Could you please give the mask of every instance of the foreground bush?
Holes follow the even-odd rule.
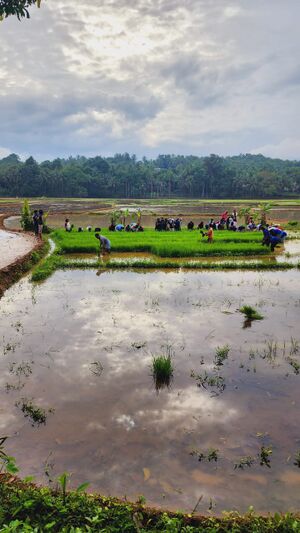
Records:
[[[71,533],[92,532],[127,533],[160,532],[179,533],[208,532],[212,533],[223,532],[248,533],[253,532],[300,532],[300,516],[291,514],[260,517],[251,512],[243,516],[236,513],[226,513],[222,518],[198,516],[190,514],[170,513],[147,508],[140,504],[135,504],[101,496],[94,496],[79,492],[67,492],[51,491],[47,488],[40,488],[3,474],[0,479],[0,533],[27,532],[43,533],[48,531],[52,532]]]

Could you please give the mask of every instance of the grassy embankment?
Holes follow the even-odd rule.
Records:
[[[148,508],[142,503],[143,498],[137,504],[97,495],[87,495],[84,491],[84,486],[79,487],[76,492],[66,492],[65,484],[61,481],[59,490],[53,491],[47,488],[39,488],[29,482],[24,482],[9,475],[1,475],[0,480],[0,532],[37,533],[53,532],[68,533],[89,533],[93,532],[124,533],[162,532],[167,533],[233,532],[237,533],[292,532],[300,532],[300,519],[298,515],[289,514],[264,517],[258,516],[251,510],[243,516],[236,513],[225,513],[221,518],[210,516],[200,516],[195,514],[171,513]]]
[[[14,283],[41,261],[41,260],[48,252],[50,247],[47,239],[45,241],[36,247],[37,248],[22,258],[17,260],[12,264],[0,271],[0,298],[6,290]],[[42,263],[44,264],[47,259]]]
[[[275,254],[271,254],[267,248],[261,246],[261,235],[257,233],[236,233],[224,231],[215,233],[215,240],[212,245],[202,239],[198,231],[166,232],[158,232],[148,229],[141,233],[111,233],[105,230],[101,233],[110,237],[113,252],[150,252],[165,259],[158,262],[153,258],[106,258],[101,261],[95,258],[88,259],[66,258],[64,254],[92,253],[96,254],[99,250],[99,244],[95,237],[93,232],[77,232],[67,233],[63,230],[55,230],[51,236],[54,240],[56,245],[56,251],[36,268],[32,275],[32,281],[40,281],[45,279],[58,269],[91,268],[106,269],[145,268],[150,269],[173,268],[225,270],[232,269],[282,269],[296,268],[290,262],[278,263],[271,261]],[[215,258],[229,257],[227,262],[191,260],[192,257]],[[264,263],[257,261],[251,261],[251,256],[263,255],[271,260]],[[249,256],[247,263],[229,259],[241,256]],[[182,258],[175,262],[172,258]]]

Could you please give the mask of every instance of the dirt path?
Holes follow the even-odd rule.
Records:
[[[36,238],[31,235],[24,235],[20,233],[15,233],[7,231],[0,230],[0,270],[6,267],[15,262],[21,258],[26,255],[36,246],[37,242]]]

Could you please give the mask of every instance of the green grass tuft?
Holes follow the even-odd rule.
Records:
[[[248,320],[261,320],[264,318],[256,309],[249,305],[244,305],[244,306],[240,308],[240,312],[244,314]]]
[[[153,356],[152,365],[152,372],[155,383],[157,389],[170,385],[173,374],[173,367],[171,357],[171,353],[169,352],[165,355]]]

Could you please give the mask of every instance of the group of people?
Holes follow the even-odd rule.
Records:
[[[43,216],[43,210],[41,209],[39,210],[34,210],[32,217],[33,229],[36,237],[39,237],[37,238],[42,239],[43,225],[44,225]]]
[[[275,247],[278,245],[283,243],[285,238],[287,237],[287,233],[283,230],[280,228],[276,226],[270,226],[267,224],[266,226],[262,226],[261,229],[263,233],[263,236],[262,245],[270,246],[271,247],[271,251],[274,251]]]
[[[101,228],[99,227],[95,227],[94,232],[95,230],[95,237],[98,241],[99,239],[100,248],[99,253],[102,254],[109,254],[111,250],[111,244],[110,240],[106,237],[100,234],[101,230]],[[74,225],[69,222],[71,221],[67,218],[66,217],[64,226],[66,231],[68,232],[72,232]],[[86,229],[89,233],[92,231],[92,227],[87,225]],[[78,232],[83,232],[84,228],[80,226],[77,229]]]
[[[214,230],[222,230],[226,229],[230,231],[259,230],[263,231],[263,236],[262,245],[270,246],[272,252],[277,245],[281,244],[287,236],[286,232],[278,226],[270,226],[265,223],[255,224],[252,217],[249,217],[246,225],[238,225],[236,209],[230,216],[227,211],[221,214],[219,221],[215,222],[212,217],[209,222],[205,224],[201,221],[196,227],[201,233],[202,237],[207,237],[207,242],[212,244],[214,237]],[[181,231],[182,218],[165,218],[161,217],[156,219],[155,228],[156,231]],[[145,229],[138,223],[132,223],[125,226],[121,223],[115,224],[111,223],[108,230],[119,232],[123,231],[132,232],[139,232]],[[106,254],[111,252],[111,243],[108,238],[100,234],[101,228],[96,226],[95,230],[95,238],[99,239],[100,247],[100,253]],[[43,210],[35,210],[33,216],[34,226],[36,235],[41,235],[43,224]],[[73,230],[74,226],[69,219],[65,219],[65,230],[70,233]],[[187,229],[191,231],[195,228],[194,222],[192,220],[187,223]],[[93,227],[87,226],[86,230],[90,232]],[[77,231],[82,232],[84,228],[78,227]]]
[[[110,230],[108,231],[118,231],[118,232],[126,230],[124,231],[129,232],[143,232],[144,230],[143,226],[141,226],[141,224],[135,222],[131,222],[133,223],[127,224],[125,227],[124,224],[120,223],[117,224],[111,223],[108,229]]]
[[[173,219],[175,218],[165,218],[161,217],[156,219],[155,226],[155,230],[158,231],[168,231],[172,230],[177,231],[181,231],[181,226],[182,220],[179,218]]]

